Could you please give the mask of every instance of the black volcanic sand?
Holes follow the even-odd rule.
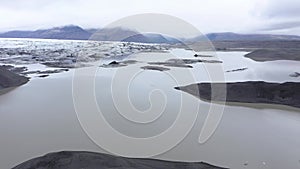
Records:
[[[168,67],[172,67],[187,68],[194,68],[192,66],[184,63],[177,63],[163,62],[148,62],[148,64],[153,65],[162,65]]]
[[[51,153],[44,156],[33,159],[23,163],[13,168],[14,169],[222,169],[219,167],[213,166],[209,164],[201,162],[194,163],[180,162],[175,162],[158,160],[150,159],[137,159],[120,157],[104,154],[89,152],[59,152],[57,153]]]
[[[9,65],[4,65],[0,66],[1,67],[11,72],[21,75],[38,74],[42,74],[41,76],[47,77],[45,75],[49,76],[49,74],[50,74],[60,73],[65,72],[70,70],[65,68],[61,69],[48,70],[42,71],[38,70],[32,71],[28,71],[27,67],[16,67]]]
[[[300,73],[298,72],[293,72],[295,73],[288,75],[291,77],[296,77],[294,78],[300,77]]]
[[[198,54],[194,54],[194,57],[214,57],[210,55],[204,55]]]
[[[138,61],[134,60],[126,60],[122,61],[118,62],[120,61],[113,61],[108,64],[104,64],[98,67],[107,68],[113,68],[124,67],[129,65],[138,63]]]
[[[163,67],[157,66],[144,66],[140,68],[146,70],[163,71],[167,71],[171,69]]]
[[[48,75],[41,75],[37,77],[44,78],[50,76]]]
[[[184,91],[197,97],[205,101],[224,102],[224,98],[225,92],[220,90],[224,88],[225,84],[227,89],[226,98],[226,102],[241,103],[245,103],[270,104],[290,106],[296,108],[300,108],[300,83],[293,82],[279,83],[270,83],[259,81],[250,81],[248,82],[226,83],[206,83],[192,84],[187,86],[179,87],[175,87],[175,89]],[[213,85],[216,95],[212,96],[211,91]]]
[[[193,66],[185,64],[178,64],[172,63],[174,64],[170,63],[161,64],[164,66],[169,67],[183,68],[193,68]],[[150,62],[149,64],[151,64]]]
[[[19,74],[28,70],[26,67],[16,67],[9,65],[3,65],[1,66],[0,67],[1,67],[14,73]]]
[[[223,63],[222,61],[218,60],[211,60],[195,59],[170,59],[165,62],[166,63],[182,64],[189,64],[204,63]]]
[[[171,67],[188,68],[194,68],[188,64],[205,63],[222,63],[222,61],[216,60],[211,60],[195,59],[169,59],[169,60],[162,62],[148,62],[148,64],[153,65],[162,65],[167,67]]]
[[[252,59],[256,61],[262,61],[260,62],[266,61],[283,60],[289,60],[296,61],[300,61],[300,49],[258,49],[244,56],[251,59]]]
[[[235,72],[244,71],[248,69],[249,68],[238,68],[240,69],[236,69],[225,71],[228,73]]]
[[[24,84],[28,82],[30,80],[27,77],[21,76],[6,69],[6,67],[4,68],[5,67],[0,66],[0,90],[16,87]]]
[[[56,70],[52,70],[38,71],[40,70],[35,71],[31,71],[21,72],[22,75],[35,74],[52,74],[66,72],[70,70],[68,69],[54,69]]]

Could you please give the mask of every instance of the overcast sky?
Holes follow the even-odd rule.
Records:
[[[146,13],[159,13],[171,15],[182,19],[194,25],[203,33],[216,32],[260,33],[289,34],[295,34],[300,35],[300,0],[0,0],[0,31],[17,30],[27,30],[48,28],[52,27],[72,24],[87,28],[97,28],[104,27],[112,22],[121,18],[135,14]]]

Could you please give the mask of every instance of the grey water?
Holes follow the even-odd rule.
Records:
[[[168,129],[176,119],[180,106],[182,95],[190,105],[183,114],[192,116],[195,110],[195,105],[199,105],[199,112],[190,131],[184,139],[176,146],[170,150],[152,158],[181,161],[203,161],[215,165],[237,169],[243,168],[264,169],[288,168],[293,169],[300,168],[300,112],[267,108],[263,109],[235,106],[226,106],[221,120],[213,135],[203,144],[198,143],[199,134],[207,117],[210,104],[202,101],[190,95],[174,89],[177,85],[186,85],[192,83],[210,81],[211,74],[207,72],[203,64],[193,64],[193,69],[179,68],[172,67],[170,71],[163,72],[147,70],[141,70],[140,67],[151,61],[163,61],[173,58],[193,58],[192,52],[181,49],[176,49],[166,53],[142,53],[130,55],[127,59],[140,61],[126,67],[114,68],[102,68],[97,66],[108,62],[107,60],[94,63],[94,68],[98,69],[94,75],[87,74],[81,76],[91,76],[95,78],[94,84],[95,99],[99,108],[111,126],[119,132],[131,137],[143,138],[157,135]],[[73,76],[78,70],[73,69],[68,72],[50,75],[46,78],[32,78],[29,83],[15,89],[10,92],[0,96],[0,162],[1,168],[10,168],[26,160],[51,152],[65,150],[80,150],[85,151],[108,152],[94,143],[83,129],[74,107],[73,88]],[[272,82],[300,81],[300,79],[288,76],[294,72],[300,72],[299,62],[287,61],[276,61],[259,63],[243,57],[247,52],[216,52],[214,57],[209,59],[217,58],[223,61],[222,67],[224,71],[242,68],[249,68],[243,71],[224,73],[224,80],[231,82],[238,81],[261,80]],[[145,124],[132,123],[120,114],[111,93],[113,82],[118,87],[128,87],[128,97],[133,106],[139,111],[147,111],[152,105],[160,105],[160,102],[164,102],[162,112],[153,122]],[[126,84],[125,71],[133,70],[139,73],[132,77],[130,84]],[[183,72],[188,73],[194,77],[188,77],[184,74],[175,76]],[[120,95],[119,103],[126,103]],[[85,71],[92,68],[78,68]],[[119,88],[114,88],[117,92]],[[121,96],[123,91],[119,91]]]

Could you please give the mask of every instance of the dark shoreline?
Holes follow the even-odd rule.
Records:
[[[27,83],[29,80],[29,78],[17,74],[12,72],[12,71],[7,70],[7,69],[0,66],[0,91],[8,90],[9,89],[20,86]],[[2,93],[1,91],[0,94]]]
[[[296,108],[300,108],[300,83],[295,82],[277,83],[271,83],[259,81],[250,81],[246,82],[226,83],[203,83],[193,84],[185,86],[179,87],[175,87],[175,89],[184,91],[204,101],[222,102],[222,103],[226,102],[231,103],[262,104],[279,105],[290,106]],[[215,95],[212,95],[212,85],[215,91]],[[227,91],[223,91],[224,88]]]
[[[258,49],[244,56],[253,60],[262,62],[267,61],[283,60],[300,61],[300,49]]]
[[[84,169],[94,169],[103,168],[108,169],[112,168],[125,169],[155,169],[159,168],[170,169],[226,169],[224,168],[218,167],[202,162],[179,162],[167,161],[152,159],[145,159],[129,158],[121,157],[105,154],[92,152],[74,151],[65,151],[61,152],[51,153],[44,156],[35,158],[21,164],[11,169]]]

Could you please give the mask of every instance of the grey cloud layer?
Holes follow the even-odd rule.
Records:
[[[226,31],[252,33],[263,31],[265,32],[277,30],[285,30],[290,29],[289,34],[293,34],[293,29],[298,28],[300,24],[300,0],[228,0],[224,1],[216,0],[186,0],[184,1],[178,0],[167,1],[155,0],[66,0],[0,0],[0,31],[5,31],[15,29],[34,29],[47,28],[55,26],[60,26],[68,24],[74,24],[85,27],[101,27],[125,16],[143,13],[159,13],[168,14],[183,19],[197,27],[200,31],[207,32],[217,32]],[[300,34],[297,30],[294,34]]]
[[[300,1],[298,0],[270,0],[266,1],[263,11],[261,11],[261,15],[270,18],[275,18],[294,17],[299,17],[300,15]]]

